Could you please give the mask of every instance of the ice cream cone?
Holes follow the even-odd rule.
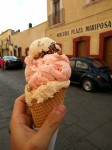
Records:
[[[70,80],[69,79],[71,74],[71,70],[68,57],[64,54],[61,55],[61,49],[59,45],[53,40],[47,37],[43,37],[45,38],[38,39],[31,43],[29,50],[29,54],[25,59],[26,68],[25,69],[25,76],[27,84],[26,83],[25,90],[26,102],[29,107],[31,111],[35,127],[40,128],[44,122],[46,118],[52,110],[55,107],[59,104],[63,103],[64,102],[64,98],[66,91],[70,84]]]
[[[45,101],[41,103],[37,103],[37,100],[35,99],[32,100],[32,104],[33,105],[29,106],[32,114],[33,122],[34,120],[34,125],[36,128],[40,128],[44,122],[49,113],[51,112],[54,107],[55,107],[59,104],[63,103],[64,102],[65,92],[66,94],[66,89],[64,88],[59,91],[60,92],[55,93],[54,97],[52,98],[50,98]]]

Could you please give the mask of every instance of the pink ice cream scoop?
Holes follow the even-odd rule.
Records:
[[[69,65],[69,61],[67,57],[68,56],[63,55],[59,55],[56,53],[52,54],[48,54],[46,55],[42,58],[36,60],[32,59],[30,58],[32,57],[28,57],[25,59],[25,63],[27,64],[29,63],[28,67],[27,65],[25,71],[26,80],[30,87],[34,88],[40,85],[45,84],[50,81],[65,81],[69,79],[71,74],[71,70]],[[32,61],[31,62],[31,63],[28,62]]]

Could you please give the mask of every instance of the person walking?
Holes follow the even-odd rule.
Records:
[[[1,57],[0,59],[1,69],[4,70],[4,59]]]
[[[1,60],[0,65],[1,63],[1,69],[4,70],[4,60],[1,56],[0,62]]]

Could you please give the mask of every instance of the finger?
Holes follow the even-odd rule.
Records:
[[[32,126],[33,123],[33,120],[30,108],[27,106],[26,110],[26,114],[29,118]]]
[[[41,141],[43,141],[42,145],[45,146],[47,146],[49,143],[52,137],[55,132],[59,127],[63,119],[66,112],[66,109],[64,105],[61,104],[54,109],[53,110],[49,115],[46,120],[45,122],[38,132],[36,136],[37,136],[37,137],[41,144]],[[35,140],[37,140],[36,137]]]
[[[26,109],[25,97],[24,93],[23,95],[19,96],[15,101],[14,105],[13,114],[16,114],[14,115],[18,114],[25,113]]]
[[[27,106],[26,107],[26,115],[31,116],[32,116],[30,108]]]

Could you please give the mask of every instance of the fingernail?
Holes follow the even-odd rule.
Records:
[[[54,112],[55,110],[55,112],[58,116],[63,117],[66,111],[66,109],[64,105],[60,104],[59,106],[55,107]]]

